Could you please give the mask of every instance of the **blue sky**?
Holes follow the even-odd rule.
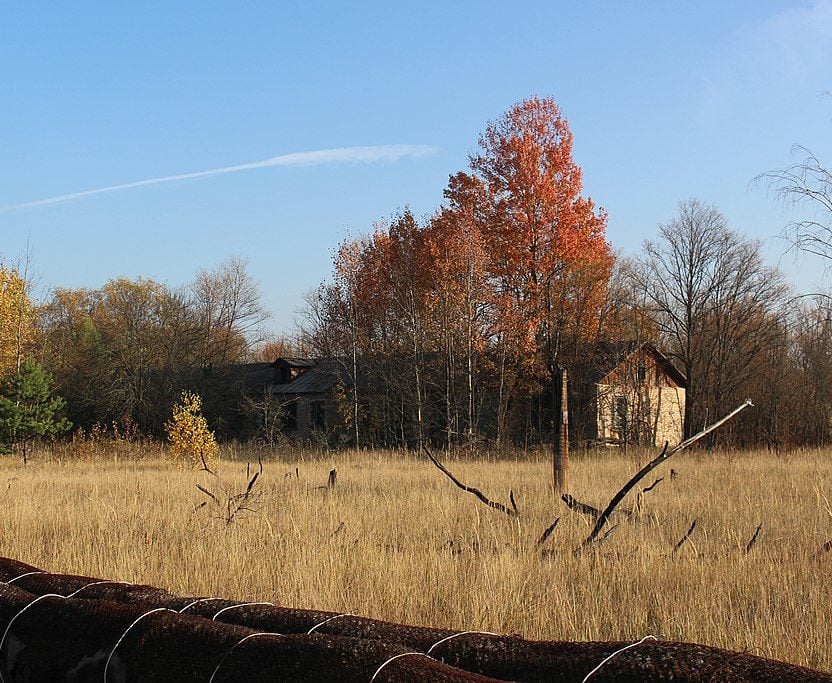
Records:
[[[782,256],[786,245],[776,238],[789,215],[764,188],[748,185],[757,174],[789,164],[792,144],[804,144],[832,166],[832,54],[832,1],[589,2],[246,3],[3,3],[0,12],[0,257],[13,262],[31,245],[41,296],[54,286],[99,286],[110,277],[142,275],[176,286],[235,254],[249,259],[249,270],[260,283],[272,331],[289,330],[303,294],[329,275],[332,250],[346,235],[358,235],[407,204],[421,217],[438,207],[449,174],[465,168],[482,129],[517,101],[534,94],[556,98],[575,134],[574,156],[584,170],[585,191],[609,212],[608,236],[615,248],[629,254],[673,216],[679,201],[693,196],[718,206],[735,229],[763,240],[771,264],[779,262],[799,290],[813,289],[823,277],[823,264]],[[242,165],[297,152],[390,145],[369,162],[352,163],[326,155],[225,173],[141,186],[21,208],[30,202],[140,181]]]

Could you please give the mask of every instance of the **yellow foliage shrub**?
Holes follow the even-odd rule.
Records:
[[[0,264],[0,375],[15,371],[23,354],[34,334],[34,310],[29,295],[29,285],[16,269],[11,269]]]
[[[202,402],[200,396],[192,392],[183,391],[178,402],[174,405],[172,417],[165,425],[169,446],[168,455],[181,465],[188,465],[197,469],[215,470],[218,451],[218,447],[214,434],[208,428],[207,421],[201,413]]]

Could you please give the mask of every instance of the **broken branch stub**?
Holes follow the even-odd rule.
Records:
[[[541,536],[538,540],[536,545],[540,546],[546,542],[546,541],[556,528],[558,525],[561,517],[557,517],[550,526],[546,528]]]
[[[673,549],[673,553],[676,553],[689,539],[693,533],[695,529],[698,521],[694,519],[685,535],[677,542]]]
[[[745,547],[744,554],[748,554],[754,547],[758,541],[763,527],[763,523],[761,522],[756,529],[752,537]]]

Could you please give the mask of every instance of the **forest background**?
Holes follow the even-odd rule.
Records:
[[[178,396],[186,389],[200,394],[209,423],[223,439],[272,434],[276,411],[246,392],[239,368],[285,356],[331,358],[341,367],[338,417],[319,438],[328,445],[413,447],[428,443],[448,447],[481,443],[535,444],[550,438],[555,393],[551,390],[560,368],[578,369],[600,341],[646,340],[664,351],[688,379],[685,428],[688,435],[749,396],[757,405],[715,438],[727,445],[783,447],[828,444],[832,427],[832,322],[828,295],[795,295],[781,273],[764,262],[760,243],[731,228],[717,208],[689,198],[634,257],[618,257],[606,238],[606,213],[582,193],[582,174],[572,157],[573,138],[566,119],[553,99],[533,97],[518,103],[485,128],[467,169],[449,176],[443,205],[421,221],[406,208],[374,226],[366,236],[341,242],[334,253],[332,277],[308,294],[296,335],[265,340],[259,332],[266,317],[258,285],[239,256],[197,274],[192,283],[178,290],[145,278],[114,278],[98,289],[55,289],[43,302],[32,301],[33,264],[25,258],[0,270],[0,369],[9,388],[28,357],[47,369],[75,430],[114,430],[134,436],[159,436]],[[793,246],[829,258],[829,178],[819,160],[806,151],[805,161],[759,178],[787,200],[801,204],[811,219],[785,228]]]

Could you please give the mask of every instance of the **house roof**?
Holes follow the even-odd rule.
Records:
[[[595,347],[591,358],[585,370],[587,379],[592,382],[598,382],[615,370],[618,366],[625,362],[631,355],[642,349],[653,354],[657,361],[676,384],[682,387],[686,387],[688,379],[673,364],[669,359],[650,343],[632,340],[617,342],[598,342]]]
[[[271,363],[241,363],[228,367],[228,377],[242,388],[247,391],[259,389],[270,384],[274,378],[274,370]]]
[[[310,361],[314,366],[300,374],[290,382],[273,385],[271,389],[272,393],[288,395],[325,393],[331,390],[340,380],[345,384],[349,383],[343,365],[337,358],[322,358]]]
[[[294,357],[280,357],[270,365],[274,367],[306,368],[312,368],[316,367],[317,363],[314,359]]]
[[[272,386],[272,393],[283,394],[296,394],[325,393],[331,389],[337,382],[337,376],[330,373],[313,368],[300,376],[291,382],[287,383],[277,384]]]

